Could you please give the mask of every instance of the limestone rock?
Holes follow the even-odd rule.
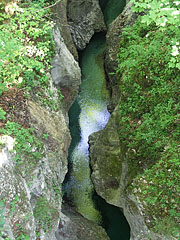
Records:
[[[83,239],[90,240],[108,240],[109,238],[105,232],[105,230],[101,227],[94,223],[84,218],[71,207],[65,204],[62,209],[61,220],[59,224],[58,231],[56,232],[56,236],[57,240],[69,240],[67,239],[76,240],[85,240]]]
[[[109,106],[109,109],[112,113],[112,111],[115,107],[119,98],[119,95],[117,83],[117,79],[115,75],[109,74],[115,72],[117,67],[117,56],[120,42],[121,38],[121,34],[124,27],[133,25],[133,24],[137,18],[137,14],[133,13],[132,10],[132,3],[129,2],[126,6],[122,13],[110,24],[106,37],[107,42],[107,46],[105,54],[105,68],[108,76],[109,82],[112,92],[112,97],[111,106]]]
[[[120,198],[120,185],[122,169],[121,167],[122,157],[122,148],[121,150],[118,134],[114,129],[117,129],[116,123],[114,118],[115,114],[113,113],[111,116],[109,121],[104,130],[98,132],[91,135],[89,139],[90,147],[90,152],[92,171],[92,179],[97,193],[108,202],[117,206],[119,206]]]
[[[66,106],[67,110],[70,106],[70,105],[75,99],[78,93],[81,80],[81,72],[79,66],[77,62],[66,46],[63,39],[57,26],[56,26],[53,31],[54,39],[56,46],[56,54],[52,62],[52,67],[51,74],[53,82],[56,87],[61,89],[61,91],[65,98]]]
[[[72,38],[70,30],[70,27],[68,23],[67,16],[67,0],[62,0],[64,1],[60,1],[55,5],[54,10],[54,17],[56,21],[58,28],[60,32],[63,37],[64,41],[65,42],[67,47],[73,56],[74,56],[75,60],[78,60],[78,54]]]
[[[138,198],[128,187],[133,184],[133,177],[138,173],[134,168],[133,164],[129,165],[128,163],[129,151],[119,139],[118,134],[120,128],[119,121],[120,115],[118,109],[117,105],[110,117],[109,121],[104,130],[98,132],[91,135],[89,140],[90,146],[90,153],[92,172],[91,176],[97,193],[109,203],[123,209],[123,212],[130,226],[131,232],[131,240],[175,240],[175,238],[167,237],[161,234],[154,233],[149,227],[149,224],[148,224],[153,216],[149,216],[149,213],[147,213],[144,203],[139,200]]]
[[[94,33],[97,32],[105,31],[106,27],[105,26],[103,15],[101,10],[99,4],[98,0],[68,0],[68,13],[67,11],[68,17],[68,21],[70,25],[70,28],[73,39],[77,49],[82,50],[86,47],[86,45],[90,40]]]
[[[14,151],[12,152],[16,140],[9,136],[0,136],[0,144],[0,193],[1,212],[4,219],[1,219],[0,236],[8,238],[13,240],[20,236],[23,238],[28,235],[31,240],[37,239],[36,234],[40,236],[41,239],[48,240],[56,240],[55,235],[58,225],[60,214],[62,197],[61,186],[67,171],[67,158],[68,150],[71,138],[69,132],[67,119],[62,111],[52,112],[33,99],[28,101],[29,121],[29,125],[35,129],[36,135],[44,145],[44,153],[41,159],[29,158],[26,155],[21,157],[21,161],[17,162],[14,158],[17,153]],[[44,133],[48,133],[48,139],[43,141],[42,137]],[[45,231],[49,224],[51,225],[47,232]],[[37,151],[35,147],[33,151]]]

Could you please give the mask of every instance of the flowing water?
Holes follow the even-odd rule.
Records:
[[[80,65],[82,73],[82,78],[81,91],[69,112],[69,118],[70,124],[69,124],[72,140],[69,150],[69,172],[64,183],[64,189],[66,198],[71,201],[76,208],[78,212],[88,219],[104,226],[111,240],[129,240],[129,226],[127,222],[119,208],[112,206],[108,204],[94,193],[94,188],[90,177],[89,158],[89,151],[88,138],[91,133],[96,132],[103,129],[107,123],[110,115],[107,109],[109,98],[109,93],[106,88],[106,78],[104,68],[105,35],[102,33],[94,35],[90,42],[84,51],[80,53]],[[100,0],[100,4],[104,9],[105,20],[107,25],[121,12],[125,4],[125,0]],[[112,1],[114,5],[110,4]]]
[[[109,94],[106,88],[105,74],[104,69],[103,53],[105,46],[105,36],[102,34],[98,34],[98,37],[92,38],[91,42],[83,52],[81,59],[82,78],[81,91],[75,102],[72,106],[69,112],[70,128],[72,139],[71,145],[69,151],[70,175],[66,184],[65,185],[65,190],[67,198],[72,200],[78,211],[85,217],[98,223],[101,221],[101,216],[98,210],[94,206],[92,198],[94,190],[90,176],[89,159],[89,153],[88,136],[92,133],[103,129],[107,123],[110,115],[107,110],[107,106],[109,98]]]

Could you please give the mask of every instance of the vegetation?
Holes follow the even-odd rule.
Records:
[[[122,34],[122,38],[118,58],[118,65],[117,74],[119,78],[119,88],[121,95],[119,106],[121,118],[120,121],[120,138],[134,154],[129,155],[129,160],[132,164],[136,164],[142,171],[138,175],[133,183],[133,190],[144,203],[145,208],[153,218],[149,224],[156,231],[162,231],[163,233],[176,236],[180,217],[179,201],[180,191],[178,179],[179,179],[180,150],[179,146],[180,132],[180,60],[179,56],[180,44],[179,40],[180,32],[180,23],[179,12],[180,2],[165,0],[161,1],[155,0],[152,1],[148,0],[140,1],[131,0],[134,4],[134,11],[139,12],[145,12],[138,19],[132,27],[125,28]],[[162,225],[162,219],[165,219]]]
[[[35,160],[37,161],[38,160],[43,156],[42,152],[43,150],[43,146],[41,142],[34,136],[32,128],[26,129],[22,127],[21,126],[20,124],[12,122],[7,121],[4,128],[0,129],[0,133],[1,133],[4,135],[8,135],[12,136],[16,138],[15,146],[14,147],[14,151],[16,151],[16,153],[14,159],[18,165],[25,158],[30,164],[30,161]]]
[[[0,2],[0,135],[7,135],[12,136],[15,140],[15,144],[13,149],[14,155],[14,162],[16,167],[15,171],[22,171],[21,166],[23,166],[24,173],[29,174],[28,170],[36,165],[38,161],[43,157],[44,151],[42,140],[48,140],[49,133],[44,133],[41,140],[36,137],[34,129],[30,127],[28,122],[29,118],[26,114],[27,104],[27,98],[36,98],[40,103],[54,111],[59,109],[59,104],[64,98],[59,89],[53,94],[49,82],[49,74],[52,59],[55,53],[55,45],[53,40],[52,31],[54,24],[52,17],[50,4],[53,5],[55,1],[41,0],[25,0],[9,1],[8,0]],[[42,197],[38,200],[34,211],[34,215],[40,227],[47,231],[51,229],[51,225],[53,221],[54,216],[57,215],[56,210],[51,207],[46,199]],[[0,197],[0,236],[2,236],[4,221],[3,213],[7,203],[8,202]],[[16,231],[14,232],[16,240],[30,239],[29,235],[22,229],[22,226],[15,226]],[[9,214],[13,213],[18,205],[16,199],[10,202],[11,211]],[[22,112],[21,117],[19,117],[18,112]]]
[[[58,217],[59,217],[57,210],[58,209],[53,208],[46,198],[42,196],[38,198],[37,201],[34,211],[34,216],[40,228],[41,229],[42,229],[46,232],[50,231],[52,227],[54,220]]]
[[[5,90],[13,86],[24,88],[28,91],[35,87],[45,87],[48,83],[48,78],[45,73],[50,69],[52,57],[54,55],[55,47],[52,38],[52,32],[53,22],[50,17],[50,12],[49,8],[43,9],[45,5],[45,1],[30,1],[22,3],[19,5],[11,6],[14,12],[13,16],[6,13],[3,6],[1,6],[0,23],[0,45],[1,49],[0,54],[0,76]]]
[[[13,103],[13,111],[5,105],[5,99],[8,99],[11,106],[11,104],[14,92],[11,90],[19,88],[23,90],[19,94],[24,95],[21,99],[15,99],[20,100],[27,96],[27,93],[39,95],[41,92],[40,99],[46,106],[50,106],[54,110],[58,109],[52,96],[52,93],[49,89],[46,97],[45,90],[48,86],[48,71],[50,70],[52,58],[55,52],[55,47],[52,35],[52,28],[54,24],[51,18],[50,8],[47,7],[49,3],[45,0],[37,1],[33,1],[21,1],[18,6],[17,3],[10,3],[8,13],[4,3],[0,3],[0,77],[1,81],[0,86],[0,119],[2,128],[0,129],[0,133],[10,135],[16,138],[15,150],[16,154],[15,158],[16,162],[20,162],[23,158],[24,155],[30,159],[40,159],[42,156],[42,147],[40,143],[33,135],[33,129],[27,129],[22,126],[20,120],[12,116],[16,114],[17,109],[15,101]],[[60,101],[63,97],[59,91],[59,99]],[[9,120],[9,115],[11,115],[11,119]],[[16,120],[20,122],[20,124],[16,122]],[[14,112],[12,114],[8,112]]]

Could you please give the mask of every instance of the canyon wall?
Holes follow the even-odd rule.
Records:
[[[41,239],[45,240],[66,239],[70,239],[74,240],[79,239],[109,239],[103,229],[95,224],[85,219],[69,206],[66,206],[62,213],[62,185],[67,171],[68,161],[67,163],[68,150],[71,140],[69,129],[69,122],[67,112],[78,94],[81,81],[81,72],[77,61],[78,57],[77,51],[71,36],[73,25],[69,28],[68,23],[69,19],[74,20],[70,5],[68,9],[71,13],[67,20],[67,1],[62,1],[55,5],[53,12],[56,22],[53,32],[54,39],[56,47],[56,53],[52,62],[52,68],[48,76],[49,80],[49,84],[42,94],[46,97],[48,91],[52,91],[53,105],[57,107],[55,110],[44,104],[40,96],[31,94],[28,100],[24,100],[26,111],[26,125],[34,129],[32,139],[36,139],[36,144],[32,150],[38,158],[29,158],[29,155],[20,156],[20,161],[16,163],[17,153],[13,149],[16,144],[16,137],[5,135],[0,135],[0,191],[1,195],[0,208],[1,215],[0,222],[1,231],[0,238],[2,240],[7,238],[12,240],[19,239]],[[91,32],[87,38],[80,42],[80,48],[84,47],[91,37],[94,32],[105,28],[101,11],[96,1],[92,1],[91,12],[92,16],[88,15],[88,19],[84,20]],[[81,19],[86,17],[86,6],[79,10],[83,15]],[[91,18],[95,17],[100,19],[99,25]],[[63,95],[64,99],[59,100],[59,89]],[[42,154],[38,157],[40,147]],[[80,26],[81,31],[84,28]]]

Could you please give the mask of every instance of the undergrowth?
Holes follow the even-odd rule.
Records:
[[[13,151],[13,159],[16,166],[15,171],[21,171],[21,166],[26,167],[26,174],[29,174],[28,169],[35,166],[40,159],[44,156],[44,147],[42,141],[36,137],[33,128],[29,128],[28,124],[23,126],[17,121],[12,121],[18,117],[13,119],[13,112],[17,111],[25,112],[25,99],[30,97],[38,100],[45,106],[56,112],[59,108],[57,105],[62,101],[63,97],[60,91],[52,92],[49,82],[49,75],[52,59],[55,53],[55,45],[53,40],[52,29],[54,24],[50,5],[54,5],[55,1],[37,0],[23,0],[19,1],[12,1],[9,5],[9,10],[5,9],[7,1],[1,1],[0,6],[0,135],[7,135],[11,136],[15,139]],[[48,232],[51,228],[53,218],[56,214],[54,209],[51,207],[46,199],[42,198],[37,202],[34,214],[40,226]],[[0,231],[5,223],[3,214],[4,210],[4,200],[0,199]],[[17,226],[18,230],[18,235],[15,240],[31,239],[21,228]],[[18,92],[17,106],[14,100],[16,92]],[[42,138],[47,139],[49,133],[45,133]],[[21,91],[14,91],[14,89],[23,89]],[[2,103],[7,98],[7,104]],[[21,104],[18,103],[19,98],[22,100]],[[12,109],[8,109],[8,103],[11,108]],[[10,100],[12,94],[13,101]],[[23,109],[19,109],[22,104]],[[19,96],[22,92],[23,97]],[[3,235],[1,230],[0,236]],[[9,238],[2,237],[7,240]]]
[[[179,182],[180,148],[180,91],[180,69],[178,64],[172,64],[172,55],[176,53],[171,51],[174,44],[178,47],[180,43],[178,40],[180,35],[180,31],[178,27],[167,24],[166,28],[162,29],[152,22],[148,24],[142,23],[140,17],[132,27],[128,27],[123,30],[118,57],[118,64],[117,75],[119,79],[119,89],[121,97],[119,102],[120,124],[120,128],[119,135],[121,140],[133,153],[129,159],[129,164],[139,166],[141,162],[141,165],[143,173],[138,170],[134,174],[136,177],[133,183],[133,187],[129,188],[141,199],[149,216],[153,216],[149,224],[155,231],[175,236],[177,235],[180,216],[179,202],[180,192]],[[159,224],[165,217],[166,219],[162,225]]]

